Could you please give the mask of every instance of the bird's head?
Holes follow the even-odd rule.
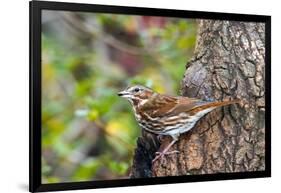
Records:
[[[118,96],[120,96],[127,99],[128,100],[134,105],[138,105],[138,104],[148,100],[153,94],[154,92],[153,90],[147,87],[140,85],[137,85],[129,87],[122,91],[118,93]]]

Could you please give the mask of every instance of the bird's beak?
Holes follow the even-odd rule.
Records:
[[[126,91],[122,91],[118,93],[118,96],[125,97],[123,98],[128,98],[130,95],[130,93]]]

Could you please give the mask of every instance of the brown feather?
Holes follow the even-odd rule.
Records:
[[[230,101],[220,101],[210,102],[206,102],[205,104],[197,106],[187,112],[191,114],[189,115],[193,115],[199,112],[200,111],[213,107],[217,108],[218,107],[225,106],[231,104],[239,103],[241,101],[239,100],[234,100]]]
[[[198,102],[200,102],[200,100],[192,98],[182,97],[176,97],[165,95],[158,94],[154,94],[146,103],[139,108],[139,110],[147,113],[152,117],[160,117],[168,115],[171,116],[176,115],[181,112],[184,112],[198,105]]]
[[[154,94],[146,103],[139,108],[139,110],[145,112],[150,116],[154,118],[155,117],[170,116],[174,116],[179,114],[183,112],[189,112],[192,114],[194,114],[202,110],[212,107],[218,107],[236,103],[240,102],[238,100],[228,101],[224,101],[208,102],[199,100],[194,98],[182,97],[174,97],[166,95],[156,94]]]

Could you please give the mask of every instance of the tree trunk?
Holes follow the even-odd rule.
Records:
[[[265,25],[261,23],[239,22],[233,21],[199,20],[198,23],[199,27],[198,32],[197,43],[193,59],[187,65],[186,71],[182,83],[182,94],[185,96],[199,98],[203,100],[220,100],[241,99],[240,105],[230,105],[216,110],[210,113],[199,121],[193,129],[187,133],[181,135],[180,139],[170,150],[177,150],[181,153],[168,155],[151,165],[151,160],[155,152],[159,145],[155,144],[154,148],[150,148],[153,140],[146,140],[145,136],[141,137],[138,142],[131,173],[131,177],[169,176],[179,175],[253,171],[265,170],[265,100],[264,96],[265,42]],[[160,148],[164,146],[168,140],[167,138]],[[145,151],[146,155],[142,155]]]

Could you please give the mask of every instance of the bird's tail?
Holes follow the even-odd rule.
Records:
[[[227,101],[219,101],[211,102],[207,102],[203,104],[198,106],[191,110],[192,112],[192,113],[196,114],[198,112],[202,111],[206,109],[213,109],[224,106],[232,104],[235,104],[240,102],[240,100],[236,99],[235,100]]]

